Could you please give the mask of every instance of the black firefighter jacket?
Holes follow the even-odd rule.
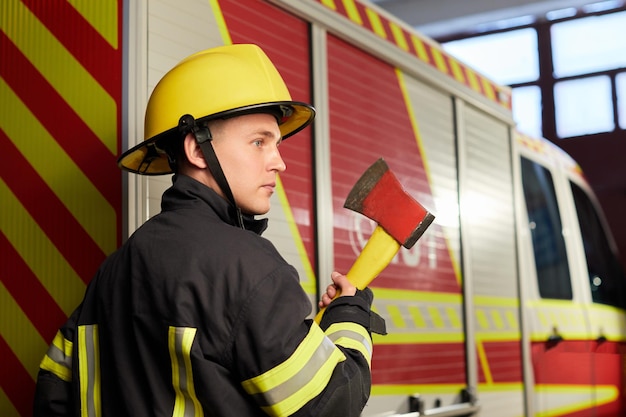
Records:
[[[371,291],[359,291],[355,297],[340,297],[329,306],[320,327],[306,317],[311,313],[310,301],[299,284],[297,272],[279,254],[272,244],[260,235],[267,221],[247,219],[247,230],[235,227],[228,203],[210,189],[188,177],[179,175],[163,196],[161,213],[141,226],[123,246],[104,262],[88,287],[82,303],[58,332],[41,364],[34,403],[34,417],[51,416],[113,417],[184,416],[358,416],[369,396],[372,343],[369,331]]]

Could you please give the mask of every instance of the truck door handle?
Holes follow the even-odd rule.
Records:
[[[563,341],[563,337],[559,334],[558,329],[554,326],[552,332],[549,336],[547,340],[547,344],[551,347],[555,346],[562,341]]]

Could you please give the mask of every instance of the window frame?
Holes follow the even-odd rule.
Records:
[[[626,11],[626,5],[608,10],[587,12],[580,9],[573,15],[550,20],[544,16],[540,16],[532,23],[498,29],[459,33],[436,38],[435,40],[444,45],[448,42],[529,28],[536,30],[537,34],[539,70],[539,77],[535,80],[531,80],[508,85],[513,89],[520,87],[537,86],[541,92],[541,136],[556,142],[565,139],[595,137],[604,138],[616,138],[625,134],[626,130],[619,125],[626,127],[626,120],[620,120],[618,97],[617,93],[616,76],[626,73],[626,67],[617,68],[561,77],[555,77],[553,60],[551,27],[555,24],[593,16],[599,16]],[[556,120],[555,98],[554,89],[556,83],[603,75],[608,76],[611,84],[611,92],[613,127],[610,131],[563,137],[558,136]],[[626,111],[622,110],[622,116],[626,118]],[[626,108],[626,102],[621,105]]]

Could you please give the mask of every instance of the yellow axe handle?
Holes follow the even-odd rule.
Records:
[[[377,226],[360,254],[346,275],[349,281],[357,288],[361,290],[365,288],[379,275],[381,271],[387,267],[399,250],[400,244],[397,240],[390,235],[381,227]],[[315,317],[315,321],[319,324],[326,308],[322,308]],[[339,296],[338,292],[335,298]]]

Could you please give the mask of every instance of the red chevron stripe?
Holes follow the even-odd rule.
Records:
[[[51,341],[57,330],[65,321],[67,317],[35,275],[13,247],[4,234],[0,232],[0,250],[2,261],[0,265],[0,279],[14,299],[22,309],[44,340]]]
[[[396,40],[394,33],[391,28],[390,21],[386,18],[378,13],[374,12],[379,18],[379,20],[387,36],[387,40],[391,43],[399,47]]]
[[[347,11],[342,0],[335,0],[335,5],[336,9],[335,12],[347,18],[348,16]],[[321,0],[317,0],[317,1],[321,3]]]
[[[363,27],[368,29],[369,30],[373,33],[375,33],[367,13],[366,14],[366,9],[364,5],[359,2],[354,1],[354,3],[363,22]]]
[[[481,76],[477,73],[474,71],[463,65],[460,66],[464,75],[465,80],[466,80],[465,84],[469,86],[470,88],[474,89],[474,88],[470,82],[470,78],[469,74],[471,70],[473,74],[473,75],[477,82],[478,86],[478,92],[483,95],[485,95],[485,93],[481,80]]]
[[[3,51],[3,58],[0,62],[0,74],[20,98],[88,178],[96,187],[113,207],[119,207],[121,203],[121,192],[119,186],[121,179],[121,173],[116,164],[116,158],[94,134],[91,130],[19,50],[4,33],[0,33],[0,47]]]
[[[6,135],[4,131],[0,130],[0,147],[4,160],[0,167],[0,177],[4,179],[8,186],[58,249],[85,283],[88,283],[100,264],[105,259],[105,255],[58,198],[41,178]],[[23,186],[28,183],[28,187]]]
[[[28,416],[32,415],[32,402],[35,385],[34,381],[1,335],[0,336],[0,356],[2,359],[2,370],[0,373],[0,386],[21,416]]]
[[[21,0],[82,65],[94,76],[107,92],[119,102],[121,94],[121,59],[119,51],[121,40],[121,24],[118,24],[118,50],[114,49],[66,0]],[[122,18],[122,9],[118,6],[118,23]],[[96,55],[93,50],[98,51]]]

